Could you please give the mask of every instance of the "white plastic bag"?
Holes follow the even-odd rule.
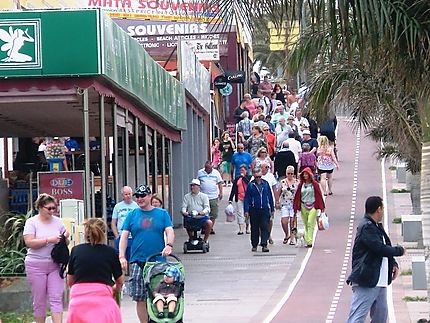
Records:
[[[318,229],[321,230],[328,230],[329,228],[329,221],[327,216],[325,212],[322,212],[318,218]]]
[[[226,208],[225,207],[226,221],[229,222],[233,222],[235,219],[235,211],[233,206],[230,202]]]

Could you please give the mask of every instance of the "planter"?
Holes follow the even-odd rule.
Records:
[[[20,313],[27,312],[32,310],[32,297],[30,287],[25,276],[14,276],[8,277],[0,276],[0,312],[11,312]]]

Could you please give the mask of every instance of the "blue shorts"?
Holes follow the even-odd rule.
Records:
[[[132,241],[134,240],[132,238],[128,238],[128,242],[126,250],[126,254],[125,256],[127,261],[129,261],[130,257]],[[120,236],[118,236],[115,241],[116,247],[117,252],[119,253],[119,248]]]
[[[209,216],[205,216],[201,218],[195,218],[184,216],[184,227],[187,229],[196,230],[200,230],[209,219],[210,219]]]

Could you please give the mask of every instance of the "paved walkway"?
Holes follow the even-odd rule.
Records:
[[[211,250],[208,254],[196,253],[183,255],[181,246],[187,237],[184,229],[175,230],[176,239],[174,253],[180,257],[185,265],[186,277],[184,322],[221,322],[228,323],[233,322],[282,322],[345,322],[348,313],[351,296],[351,288],[345,284],[345,280],[350,271],[350,258],[349,253],[355,234],[355,229],[363,214],[364,202],[366,197],[373,194],[382,195],[381,179],[382,175],[380,163],[373,158],[377,145],[362,135],[359,141],[356,136],[347,126],[345,121],[340,121],[339,148],[341,168],[335,175],[334,195],[327,198],[327,211],[330,218],[330,230],[326,232],[319,232],[314,249],[306,249],[282,244],[283,234],[280,224],[280,218],[277,212],[273,231],[274,245],[270,246],[270,253],[264,254],[260,250],[256,253],[252,253],[248,235],[237,236],[237,223],[226,223],[223,211],[226,205],[230,189],[226,187],[220,209],[220,216],[215,228],[216,234],[210,237]],[[414,296],[425,296],[425,291],[411,291],[411,276],[402,276],[393,285],[393,294],[397,323],[415,322],[419,318],[428,316],[426,303],[405,303],[402,299],[405,295]],[[391,218],[410,213],[410,200],[407,194],[396,195],[389,192],[386,203],[389,208],[389,221],[390,235],[394,243],[401,243],[400,226],[391,223]],[[138,323],[134,305],[128,296],[124,298],[122,305],[123,322]],[[392,173],[386,168],[388,192],[396,184]],[[293,283],[305,258],[310,258],[294,289]],[[401,270],[410,269],[410,256],[401,258]],[[284,298],[285,302],[278,303]]]

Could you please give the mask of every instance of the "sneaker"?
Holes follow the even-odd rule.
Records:
[[[168,318],[174,318],[174,312],[168,312]]]
[[[211,235],[215,235],[215,231],[212,229],[210,233]]]
[[[245,233],[241,232],[238,232],[237,235],[243,235]]]
[[[246,232],[246,234],[250,234],[251,233],[248,229]]]
[[[254,252],[258,251],[257,250],[257,247],[252,247],[251,251]]]
[[[269,252],[269,248],[265,246],[262,247],[262,252]]]
[[[157,316],[159,318],[164,318],[164,313],[163,312],[159,312]]]

